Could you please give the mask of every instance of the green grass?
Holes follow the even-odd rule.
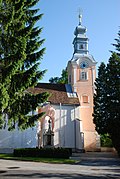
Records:
[[[26,161],[39,162],[48,163],[52,163],[56,164],[54,163],[59,164],[74,164],[78,162],[78,161],[70,159],[64,159],[58,158],[60,159],[56,158],[44,158],[30,157],[14,157],[13,154],[0,154],[0,159],[15,160]]]

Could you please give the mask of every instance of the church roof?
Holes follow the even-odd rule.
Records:
[[[49,97],[48,101],[53,104],[58,104],[62,103],[60,104],[71,105],[80,105],[79,99],[76,93],[73,93],[72,90],[71,85],[67,84],[68,85],[64,84],[59,84],[43,83],[38,83],[34,88],[30,88],[28,91],[32,93],[36,94],[44,92],[46,92],[50,93],[50,97]]]

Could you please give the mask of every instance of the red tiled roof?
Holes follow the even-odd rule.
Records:
[[[37,86],[33,87],[35,88],[30,88],[29,91],[35,94],[42,93],[42,92],[46,92],[50,93],[50,96],[48,100],[50,102],[53,104],[60,104],[60,103],[68,105],[80,105],[80,104],[79,100],[77,96],[75,97],[68,97],[65,84],[58,84],[42,83],[38,83]]]

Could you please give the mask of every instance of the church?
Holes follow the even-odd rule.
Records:
[[[73,45],[74,51],[71,59],[67,62],[68,80],[68,84],[58,84],[42,83],[38,83],[36,87],[29,89],[30,92],[36,94],[43,92],[49,92],[50,96],[48,100],[45,104],[41,104],[38,108],[36,113],[45,112],[43,116],[35,126],[24,131],[18,131],[17,129],[14,131],[7,131],[7,128],[3,130],[0,130],[0,151],[16,148],[29,147],[59,147],[70,148],[74,151],[96,151],[100,150],[100,138],[96,131],[93,123],[93,119],[92,115],[93,111],[93,97],[95,90],[94,84],[96,76],[96,62],[92,55],[89,54],[88,45],[88,38],[86,34],[87,29],[82,24],[82,15],[79,15],[79,23],[76,27],[74,33]]]

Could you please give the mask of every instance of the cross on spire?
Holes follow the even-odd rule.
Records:
[[[82,11],[83,10],[79,9],[79,17],[78,15],[79,19],[79,25],[81,25],[82,21]]]

